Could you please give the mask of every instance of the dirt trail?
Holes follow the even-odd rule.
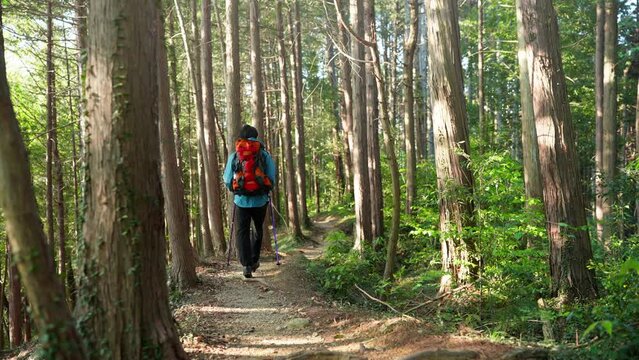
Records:
[[[313,258],[321,254],[321,247],[308,246],[284,255],[281,266],[276,266],[270,254],[263,256],[261,266],[253,279],[243,279],[240,265],[235,260],[228,269],[223,263],[216,263],[211,267],[198,269],[203,284],[185,295],[175,314],[183,335],[183,343],[188,353],[195,359],[243,359],[260,358],[265,359],[282,358],[301,351],[316,352],[326,350],[345,354],[343,358],[394,359],[426,349],[462,349],[476,351],[481,359],[493,359],[508,351],[509,347],[459,336],[429,335],[429,324],[399,317],[390,317],[341,306],[331,302],[314,290],[314,286],[305,274],[303,256]],[[325,233],[336,225],[337,220],[329,217],[316,222],[312,236],[313,240],[321,242]]]

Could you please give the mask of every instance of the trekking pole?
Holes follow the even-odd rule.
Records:
[[[229,245],[227,253],[227,266],[230,266],[230,262],[233,245],[233,241],[234,237],[233,235],[235,218],[235,214],[236,208],[235,204],[233,204],[233,208],[232,215],[230,230],[229,241]]]
[[[275,222],[274,212],[274,208],[272,200],[269,194],[269,201],[271,209],[271,214],[273,231],[275,247],[276,259],[276,265],[280,265],[280,261],[278,247],[277,236]]]

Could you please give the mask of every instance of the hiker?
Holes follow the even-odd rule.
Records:
[[[243,125],[238,138],[235,143],[235,151],[229,156],[223,177],[224,182],[227,188],[234,193],[234,216],[235,228],[234,233],[240,262],[243,267],[243,276],[250,279],[253,273],[258,269],[263,235],[263,224],[269,202],[269,193],[276,181],[276,168],[273,160],[258,137],[257,129],[249,125]],[[251,237],[251,220],[256,230],[253,237]]]

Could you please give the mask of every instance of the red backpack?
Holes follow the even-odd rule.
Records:
[[[232,169],[234,174],[232,182],[232,188],[234,193],[240,195],[260,195],[268,193],[272,187],[272,183],[264,171],[264,158],[261,153],[263,145],[258,141],[239,138],[235,143],[236,152]]]

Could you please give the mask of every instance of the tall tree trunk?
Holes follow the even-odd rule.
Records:
[[[71,72],[70,60],[68,52],[68,37],[67,39],[66,28],[63,33],[66,76],[67,96],[69,115],[71,121],[70,128],[71,136],[72,158],[73,197],[73,202],[74,206],[73,211],[74,232],[76,243],[80,238],[80,224],[78,182],[78,157],[76,135],[76,128],[74,120],[76,113],[73,99],[74,95],[72,91]],[[67,296],[70,299],[71,307],[75,306],[75,282],[73,266],[73,256],[66,256],[67,267],[66,276],[63,281],[65,281],[67,286],[66,290]],[[65,226],[60,227],[64,229]]]
[[[226,55],[226,109],[228,133],[228,152],[231,153],[235,150],[235,140],[238,136],[241,128],[240,83],[239,33],[238,0],[226,0],[226,44],[227,48]]]
[[[282,8],[282,0],[278,0],[276,6],[276,17],[278,41],[279,63],[280,75],[281,113],[281,120],[283,127],[283,140],[282,147],[284,154],[283,158],[286,171],[286,192],[288,208],[288,217],[289,227],[294,237],[298,239],[302,237],[299,214],[297,208],[297,195],[295,183],[295,171],[292,144],[292,130],[290,114],[290,106],[288,92],[288,86],[286,56],[283,31]]]
[[[371,199],[369,179],[367,137],[366,104],[365,81],[366,77],[365,64],[360,61],[365,60],[365,52],[364,45],[359,41],[352,39],[351,44],[351,57],[359,61],[352,68],[352,75],[351,79],[352,91],[353,120],[352,124],[353,142],[352,152],[355,213],[355,242],[354,249],[363,254],[365,242],[372,243],[371,209]],[[350,22],[353,28],[354,34],[360,38],[364,38],[364,21],[363,0],[350,0]]]
[[[427,64],[428,60],[428,53],[427,48],[428,44],[427,35],[427,22],[425,10],[425,2],[418,3],[418,35],[417,58],[418,58],[417,69],[419,76],[419,98],[417,103],[420,122],[418,136],[419,151],[418,152],[421,160],[427,159],[431,154],[429,149],[430,143],[430,139],[429,135],[431,127],[429,125],[428,92],[428,68]]]
[[[222,194],[218,156],[217,135],[215,129],[216,110],[214,102],[212,60],[211,4],[211,0],[202,0],[201,41],[201,77],[203,108],[203,119],[204,147],[203,154],[208,203],[207,211],[213,246],[213,253],[217,255],[225,254],[226,248],[222,216]]]
[[[406,206],[405,210],[407,214],[411,214],[414,200],[416,196],[416,158],[415,135],[414,96],[414,84],[413,77],[414,60],[416,47],[418,26],[417,9],[417,0],[409,0],[409,16],[410,22],[407,37],[404,42],[404,84],[405,88],[404,103],[404,122],[405,140],[406,162]]]
[[[570,302],[577,299],[593,298],[597,294],[594,272],[586,267],[592,258],[592,251],[588,232],[579,172],[578,157],[575,150],[574,135],[559,47],[560,46],[557,18],[551,0],[521,0],[524,24],[528,64],[538,139],[545,209],[547,218],[547,231],[550,242],[550,271],[552,282],[552,292],[559,295],[562,301]]]
[[[53,172],[54,162],[54,153],[57,147],[57,134],[56,123],[57,117],[55,99],[55,70],[53,62],[53,27],[52,0],[47,0],[47,51],[46,55],[47,81],[47,91],[46,95],[47,103],[47,135],[46,158],[46,210],[47,236],[52,253],[51,257],[55,262],[55,236],[54,213],[54,176]]]
[[[204,164],[204,158],[201,147],[198,150],[198,159],[197,163],[198,169],[198,177],[200,189],[199,203],[200,205],[199,227],[202,234],[202,241],[199,248],[200,254],[206,257],[212,254],[213,250],[211,230],[208,213],[208,190],[206,184],[206,178]]]
[[[180,120],[182,111],[180,101],[180,95],[181,87],[178,78],[178,63],[176,47],[177,47],[177,43],[174,39],[176,15],[175,11],[171,11],[168,18],[169,26],[169,35],[165,37],[168,39],[167,53],[169,64],[169,68],[170,84],[172,88],[171,96],[172,114],[175,121],[175,148],[178,167],[181,175],[186,167],[182,151],[182,141]],[[188,187],[188,182],[183,183]]]
[[[477,97],[478,111],[478,122],[480,130],[480,148],[490,145],[488,126],[485,110],[484,79],[484,60],[483,37],[484,23],[483,0],[477,0],[478,16],[478,36],[477,49],[478,57],[477,61],[478,81]]]
[[[83,232],[84,237],[79,294],[78,311],[82,333],[93,339],[100,339],[91,346],[97,353],[115,354],[124,359],[137,359],[160,356],[164,359],[186,359],[169,308],[166,280],[166,243],[164,239],[163,198],[160,180],[160,153],[158,125],[158,41],[147,41],[148,35],[158,36],[159,11],[157,1],[94,0],[89,3],[89,28],[94,29],[89,35],[89,52],[87,80],[87,104],[90,142],[87,148],[87,163],[90,180],[86,185],[86,220]],[[145,301],[150,295],[154,301]]]
[[[84,352],[69,310],[65,302],[65,295],[58,278],[55,274],[50,250],[47,246],[42,224],[38,212],[32,185],[32,181],[26,149],[19,128],[11,100],[6,71],[2,16],[2,4],[0,4],[0,209],[4,215],[12,256],[15,262],[11,278],[15,278],[16,268],[19,273],[31,304],[31,312],[41,332],[40,340],[45,351],[55,359],[85,359]],[[15,301],[21,301],[18,284],[12,292]],[[21,337],[20,332],[16,332],[12,337]]]
[[[206,150],[205,136],[203,114],[203,103],[200,76],[200,67],[197,59],[201,59],[199,45],[199,33],[197,30],[197,7],[195,1],[191,2],[192,6],[193,17],[191,24],[196,46],[193,49],[189,44],[183,17],[178,0],[174,0],[175,9],[182,36],[183,43],[193,92],[197,122],[197,133],[199,150],[198,154],[202,159],[202,163],[208,160],[208,157],[204,158]],[[201,255],[206,256],[212,255],[213,251],[213,243],[211,235],[211,229],[209,225],[208,210],[207,189],[204,171],[198,167],[198,171],[200,171],[199,195],[200,199],[200,229],[197,230],[202,232],[202,239],[203,245],[201,249]]]
[[[341,99],[341,108],[342,132],[344,136],[344,151],[345,165],[344,170],[346,182],[346,192],[350,195],[353,191],[353,162],[352,158],[353,140],[352,128],[353,118],[353,100],[351,79],[352,71],[351,62],[343,52],[340,56],[341,73],[340,82],[340,86],[342,94]],[[348,49],[350,42],[349,35],[343,24],[340,24],[339,27],[342,40],[342,49]]]
[[[327,37],[327,48],[325,64],[328,79],[330,80],[333,92],[332,101],[332,111],[335,121],[332,133],[333,160],[335,165],[335,180],[338,185],[338,199],[342,199],[345,189],[344,161],[341,150],[343,146],[341,131],[340,104],[338,98],[339,94],[337,70],[335,58],[335,50],[330,37]]]
[[[241,127],[241,116],[240,75],[241,71],[240,67],[239,48],[239,27],[238,4],[238,0],[226,0],[226,24],[225,28],[226,40],[225,81],[226,93],[226,119],[228,146],[227,151],[230,155],[235,149],[235,140],[238,138]],[[230,200],[228,206],[228,214],[229,222],[233,221],[231,218],[233,203],[233,196],[229,196]]]
[[[250,28],[250,48],[252,96],[251,98],[253,126],[257,129],[259,134],[262,139],[266,139],[266,135],[264,131],[264,118],[265,114],[263,77],[262,66],[262,56],[260,30],[260,12],[259,5],[257,0],[250,0],[249,6]]]
[[[175,139],[173,129],[171,115],[169,76],[167,54],[165,43],[164,26],[163,17],[159,17],[158,24],[158,55],[157,59],[158,73],[158,101],[160,149],[161,157],[162,188],[165,201],[165,219],[168,227],[171,253],[171,275],[173,282],[181,288],[188,288],[194,286],[197,282],[197,276],[195,270],[196,263],[192,247],[189,241],[189,219],[186,209],[184,194],[184,187],[181,174],[178,165]]]
[[[370,176],[369,179],[371,198],[371,235],[373,239],[383,236],[384,231],[382,178],[380,165],[381,161],[379,138],[379,102],[372,51],[365,51],[366,61],[366,102],[367,124],[368,162]],[[364,5],[365,37],[366,41],[370,43],[372,34],[369,30],[369,26],[375,26],[375,22],[374,3],[365,0]]]
[[[617,48],[617,0],[605,0],[605,7],[603,81],[603,118],[602,128],[603,132],[602,145],[601,174],[603,185],[600,193],[601,201],[601,219],[598,219],[598,230],[601,225],[600,240],[606,249],[610,249],[610,237],[613,231],[612,207],[616,196],[612,190],[616,169],[616,161],[617,103],[616,79],[615,72],[617,58],[616,54]]]
[[[396,250],[398,241],[401,210],[401,196],[399,166],[396,156],[395,147],[395,143],[393,137],[393,127],[389,118],[387,88],[385,84],[384,75],[381,66],[381,59],[377,43],[376,25],[374,20],[375,8],[374,0],[365,0],[364,8],[367,10],[365,16],[367,20],[365,31],[368,49],[370,51],[376,83],[379,103],[379,115],[384,135],[384,144],[390,168],[391,176],[393,206],[391,227],[391,231],[387,246],[387,251],[385,268],[384,273],[384,279],[388,280],[392,278],[395,266],[396,258]]]
[[[22,297],[20,280],[17,268],[15,262],[11,257],[11,246],[9,242],[7,242],[6,251],[7,249],[7,264],[8,272],[9,294],[8,300],[9,300],[8,308],[9,318],[9,339],[11,347],[17,347],[21,345],[23,341],[22,333],[23,317]]]
[[[597,239],[602,242],[604,226],[603,221],[604,216],[603,211],[603,196],[604,188],[602,172],[603,160],[603,85],[604,63],[604,39],[605,15],[604,0],[596,0],[596,37],[595,60],[595,104],[596,116],[595,120],[596,124],[595,141],[595,219],[597,222]]]
[[[79,99],[85,99],[85,93],[84,89],[85,81],[85,69],[87,44],[86,40],[87,26],[86,15],[87,17],[87,0],[75,0],[76,30],[76,44],[78,49],[76,62],[77,64],[78,90]],[[84,101],[78,101],[78,115],[79,113],[77,128],[80,140],[79,142],[80,162],[84,164],[84,142],[85,138],[84,134],[85,128],[85,121],[84,116],[85,110],[84,105]]]
[[[302,62],[302,51],[300,9],[299,0],[295,0],[292,5],[291,13],[294,13],[294,22],[289,21],[289,25],[291,29],[292,43],[293,71],[293,97],[295,105],[295,138],[296,160],[296,180],[300,220],[303,226],[309,226],[310,222],[306,200],[306,171],[305,148],[303,95]]]
[[[250,48],[252,96],[251,98],[253,126],[257,129],[260,137],[266,142],[268,137],[265,131],[265,102],[264,79],[262,67],[262,58],[260,28],[260,12],[259,5],[257,0],[250,0],[249,6]],[[263,224],[263,235],[265,239],[270,239],[269,226],[271,222],[271,214],[267,211],[265,220]],[[262,250],[271,250],[271,241],[262,241]]]
[[[429,58],[431,93],[431,106],[436,143],[435,154],[438,183],[442,256],[442,266],[444,271],[451,273],[453,279],[459,283],[467,282],[476,275],[478,260],[475,248],[475,239],[463,230],[474,225],[473,213],[475,208],[472,201],[473,185],[473,175],[468,166],[469,144],[468,122],[466,115],[466,104],[463,93],[457,2],[453,0],[432,0],[427,8],[429,48]],[[446,290],[451,284],[446,281],[447,277],[443,277],[442,290]]]
[[[57,110],[56,77],[53,55],[53,16],[53,0],[47,1],[47,111],[47,123],[50,124],[48,146],[51,146],[51,151],[55,181],[55,194],[56,216],[58,235],[58,257],[57,270],[62,280],[63,289],[65,288],[66,270],[66,254],[65,225],[64,184],[62,164],[60,157],[57,132],[58,128]],[[53,229],[53,224],[50,224],[49,230]],[[53,237],[51,237],[52,245],[54,242]],[[51,220],[53,220],[53,214],[51,214]],[[50,163],[47,167],[49,171]],[[48,183],[48,192],[50,191]]]
[[[519,79],[520,91],[521,113],[521,122],[522,132],[521,137],[523,153],[524,179],[527,202],[526,206],[528,210],[533,211],[539,207],[534,207],[530,200],[542,201],[543,195],[539,163],[539,155],[533,105],[533,101],[529,78],[527,57],[526,53],[525,32],[523,25],[523,21],[521,5],[521,0],[516,0],[518,48]],[[525,238],[527,248],[532,246],[532,238]]]

